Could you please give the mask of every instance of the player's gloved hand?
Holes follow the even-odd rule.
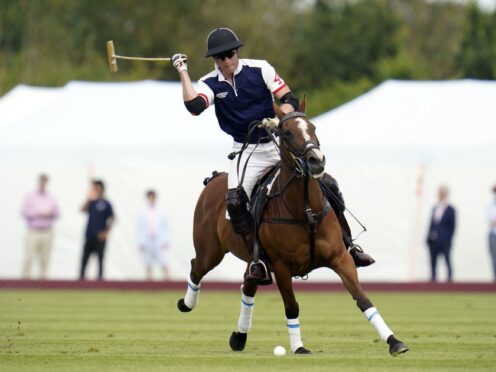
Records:
[[[185,54],[177,53],[172,58],[172,62],[174,66],[178,71],[178,72],[187,71],[187,57]]]
[[[273,132],[278,128],[279,123],[279,119],[276,117],[274,118],[264,118],[258,126],[260,128],[266,129],[267,131],[272,133]]]

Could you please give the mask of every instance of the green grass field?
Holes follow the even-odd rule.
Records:
[[[199,307],[186,315],[176,310],[176,301],[183,294],[178,292],[0,291],[0,371],[46,370],[55,371],[91,371],[95,370],[135,371],[166,370],[189,371],[375,371],[496,371],[496,296],[492,294],[397,294],[369,293],[370,297],[397,336],[410,346],[411,351],[395,358],[388,355],[388,346],[381,341],[346,293],[298,293],[303,342],[314,354],[309,356],[288,355],[278,358],[272,355],[273,346],[282,345],[289,349],[289,340],[285,323],[283,307],[278,293],[260,293],[256,299],[254,323],[245,351],[238,353],[231,352],[228,343],[229,334],[236,329],[240,297],[236,292],[202,292]]]

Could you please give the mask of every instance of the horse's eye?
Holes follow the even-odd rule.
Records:
[[[284,130],[284,135],[288,137],[292,136],[292,134],[290,130],[286,130],[285,132]]]

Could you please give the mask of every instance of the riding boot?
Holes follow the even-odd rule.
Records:
[[[349,252],[353,259],[356,267],[365,267],[373,264],[375,261],[371,256],[365,253],[361,247],[353,243],[352,238],[351,230],[344,214],[345,209],[345,202],[337,182],[333,177],[326,173],[321,181],[321,187],[325,195],[332,207],[341,226],[343,239],[345,245],[349,250]]]
[[[242,185],[237,188],[228,190],[226,196],[226,207],[230,217],[232,226],[235,233],[241,236],[248,251],[253,257],[253,261],[248,266],[245,276],[246,280],[252,280],[261,285],[267,285],[272,283],[272,277],[264,262],[259,257],[260,251],[256,237],[255,224],[252,216],[248,210],[248,199]]]
[[[351,239],[351,230],[348,224],[343,212],[339,212],[337,215],[338,220],[342,229],[343,234],[343,240],[346,246],[349,250],[349,252],[353,259],[356,267],[364,267],[372,265],[375,261],[371,256],[364,252],[362,248],[358,245],[353,243]]]
[[[273,283],[272,277],[264,261],[259,258],[259,250],[258,243],[255,237],[255,231],[253,230],[248,233],[241,235],[246,246],[249,252],[252,253],[253,259],[249,264],[245,273],[245,279],[248,281],[253,281],[260,285],[269,285]]]

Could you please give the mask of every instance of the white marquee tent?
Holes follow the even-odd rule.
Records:
[[[22,84],[17,86],[6,95],[0,99],[0,128],[17,121],[24,117],[28,114],[46,105],[57,96],[57,94],[63,89],[59,88],[51,88],[27,86]]]
[[[139,213],[144,204],[144,191],[151,187],[158,191],[160,204],[168,213],[173,239],[169,257],[174,278],[185,279],[193,253],[191,234],[193,210],[197,196],[203,187],[202,180],[215,169],[227,169],[228,163],[226,155],[230,152],[231,141],[220,133],[213,109],[194,119],[183,106],[180,83],[143,81],[127,83],[70,82],[65,87],[54,89],[19,86],[1,99],[0,114],[0,206],[0,277],[16,277],[20,275],[23,256],[24,222],[20,216],[20,207],[25,194],[34,190],[38,173],[45,172],[50,175],[49,189],[59,200],[62,215],[56,226],[56,234],[50,274],[51,278],[76,278],[80,259],[85,217],[79,210],[87,192],[89,178],[98,177],[106,182],[109,198],[115,207],[117,219],[108,247],[106,261],[107,279],[135,279],[144,277],[144,269],[136,244],[136,226]],[[212,278],[228,278],[230,273],[220,270]]]
[[[128,83],[106,83],[72,82],[61,88],[41,88],[18,86],[0,100],[0,277],[19,277],[23,256],[24,223],[19,213],[23,197],[35,187],[37,174],[47,172],[51,177],[49,189],[58,199],[63,214],[56,225],[56,235],[50,273],[51,278],[77,278],[85,216],[78,211],[87,191],[88,178],[101,176],[108,184],[108,196],[116,208],[117,222],[109,240],[106,270],[108,279],[140,279],[145,273],[136,245],[136,219],[144,202],[143,193],[149,187],[157,188],[160,203],[169,215],[173,243],[169,253],[173,279],[183,279],[189,270],[189,261],[193,254],[191,234],[193,209],[205,176],[215,169],[227,170],[231,140],[219,131],[212,108],[197,118],[190,116],[183,107],[179,83],[145,81]],[[489,188],[495,180],[496,141],[493,103],[496,97],[496,84],[492,82],[470,81],[436,82],[410,82],[388,81],[364,95],[314,119],[328,162],[327,170],[339,179],[349,207],[369,229],[358,240],[378,261],[376,265],[359,271],[364,280],[423,280],[428,278],[426,251],[423,242],[430,207],[435,200],[435,190],[440,183],[446,183],[452,190],[451,198],[459,213],[459,222],[454,245],[455,280],[490,280],[486,241],[487,226],[483,209],[490,199]],[[209,275],[210,279],[240,280],[244,269],[242,264],[229,255],[226,261]],[[336,275],[318,269],[310,278],[338,280]],[[416,193],[419,178],[423,179],[422,192]]]
[[[492,198],[490,190],[496,182],[496,81],[387,81],[369,92],[341,106],[314,119],[328,162],[327,169],[332,171],[339,180],[349,207],[365,224],[369,230],[358,240],[378,260],[376,270],[403,280],[427,279],[429,275],[427,250],[424,241],[432,207],[436,201],[438,185],[445,184],[451,189],[450,198],[457,211],[458,221],[452,250],[455,280],[490,280],[492,276],[490,268],[487,241],[488,224],[486,220],[486,207]],[[440,261],[439,266],[443,276],[444,262]]]

